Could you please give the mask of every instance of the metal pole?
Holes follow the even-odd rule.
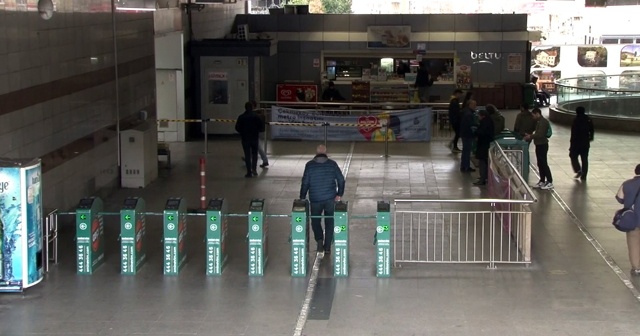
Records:
[[[202,156],[200,160],[200,180],[201,186],[200,184],[201,192],[200,203],[201,209],[205,209],[206,207],[206,156]]]
[[[116,15],[116,7],[115,0],[111,0],[112,24],[114,62],[115,82],[115,100],[116,128],[116,132],[117,156],[118,174],[120,174],[121,161],[120,126],[120,118],[119,105],[120,101],[119,92],[119,80],[118,76],[119,66],[117,42]]]
[[[324,144],[326,148],[327,145],[328,128],[329,123],[325,122],[324,125]]]
[[[268,132],[269,124],[267,121],[265,124],[265,128],[263,145],[264,153],[267,154],[267,147]]]
[[[205,121],[204,119],[204,156],[207,157],[208,153],[208,124],[210,119],[206,119]]]
[[[388,123],[386,123],[385,126],[385,151],[384,156],[385,158],[389,157],[388,152],[388,144],[389,146],[388,137],[389,139],[388,134],[389,130]]]

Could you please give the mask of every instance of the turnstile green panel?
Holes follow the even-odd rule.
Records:
[[[76,251],[77,259],[76,268],[78,274],[92,274],[104,261],[104,223],[102,214],[103,208],[103,203],[101,199],[96,197],[81,199],[76,210],[76,238],[77,242]]]
[[[248,214],[248,274],[251,276],[263,276],[265,267],[268,259],[267,243],[268,227],[264,219],[265,204],[264,199],[253,199],[250,203]]]
[[[335,223],[334,230],[334,245],[335,249],[334,258],[334,277],[344,277],[348,276],[349,266],[349,235],[348,210],[348,202],[339,201],[335,203],[334,222]]]
[[[390,209],[390,204],[387,202],[379,201],[377,207],[376,224],[376,277],[391,277],[391,232]]]
[[[163,214],[164,238],[164,248],[163,252],[164,258],[163,274],[167,275],[177,275],[186,262],[186,257],[185,242],[187,231],[186,201],[182,198],[171,198],[167,200]]]
[[[304,200],[298,199],[293,202],[291,221],[291,277],[304,277],[307,275],[308,255],[308,218],[307,214],[308,208],[308,203]]]
[[[206,214],[207,231],[206,238],[206,275],[217,276],[222,274],[227,259],[226,248],[227,224],[226,211],[227,205],[222,198],[217,199],[211,199],[207,207]]]
[[[120,212],[121,246],[121,274],[135,275],[138,271],[146,259],[146,244],[145,240],[146,230],[145,203],[143,199],[138,197],[131,197],[126,199]]]

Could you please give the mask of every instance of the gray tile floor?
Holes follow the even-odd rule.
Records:
[[[375,279],[374,270],[373,222],[354,219],[351,229],[351,277],[333,280],[329,261],[322,260],[318,295],[333,295],[328,304],[313,305],[316,315],[329,318],[308,320],[303,335],[640,335],[634,316],[640,313],[639,302],[578,228],[582,224],[626,273],[628,266],[624,236],[609,225],[612,212],[619,207],[612,197],[622,181],[630,176],[638,161],[639,136],[598,131],[592,148],[589,180],[585,183],[573,180],[567,150],[569,128],[554,124],[550,158],[557,193],[538,192],[539,202],[534,206],[533,263],[530,267],[503,266],[491,271],[480,265],[427,265],[394,269],[392,279]],[[264,278],[246,277],[245,219],[231,217],[229,239],[230,261],[221,278],[204,276],[204,227],[195,219],[189,226],[188,263],[177,278],[162,276],[160,219],[149,219],[149,259],[137,276],[120,276],[116,219],[106,219],[107,260],[93,276],[75,275],[73,227],[67,220],[61,235],[61,260],[41,284],[22,295],[0,295],[0,335],[292,335],[309,280],[289,277],[288,219],[270,218],[270,258]],[[487,192],[470,184],[475,178],[458,173],[457,156],[450,154],[442,141],[436,140],[428,144],[391,144],[389,160],[384,160],[382,143],[356,143],[349,168],[345,198],[350,202],[352,214],[373,214],[377,200],[404,197],[457,198],[482,197]],[[304,164],[313,156],[315,143],[281,142],[270,144],[271,166],[255,179],[244,179],[237,140],[217,139],[211,140],[207,183],[209,197],[226,197],[232,213],[244,213],[251,197],[266,198],[268,213],[289,213],[293,199],[297,197]],[[141,196],[146,199],[148,210],[159,211],[169,196],[185,196],[191,207],[198,207],[199,187],[198,160],[203,144],[172,144],[174,169],[162,172],[159,180],[144,190],[120,190],[106,201],[108,210],[117,210],[126,196]],[[330,156],[342,165],[351,151],[351,143],[329,143]],[[557,202],[562,199],[578,217],[576,223]],[[507,125],[512,125],[516,111],[506,111]]]

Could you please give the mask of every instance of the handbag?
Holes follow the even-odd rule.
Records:
[[[630,208],[623,208],[616,211],[613,220],[613,226],[618,230],[622,232],[628,232],[632,231],[638,227],[637,221],[638,217],[635,212],[634,206],[640,193],[640,187],[635,196],[634,201]]]

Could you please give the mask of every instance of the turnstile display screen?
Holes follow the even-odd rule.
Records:
[[[135,198],[129,198],[125,200],[124,205],[125,208],[133,208],[137,205],[137,201],[139,201]]]
[[[87,199],[81,199],[78,206],[80,208],[91,208],[92,205],[94,200],[89,198],[85,198]]]
[[[251,203],[250,207],[255,208],[261,208],[263,206],[263,202],[255,201],[251,202]]]
[[[165,208],[168,209],[176,209],[178,208],[180,204],[180,200],[178,199],[171,199],[167,201],[166,204]]]

